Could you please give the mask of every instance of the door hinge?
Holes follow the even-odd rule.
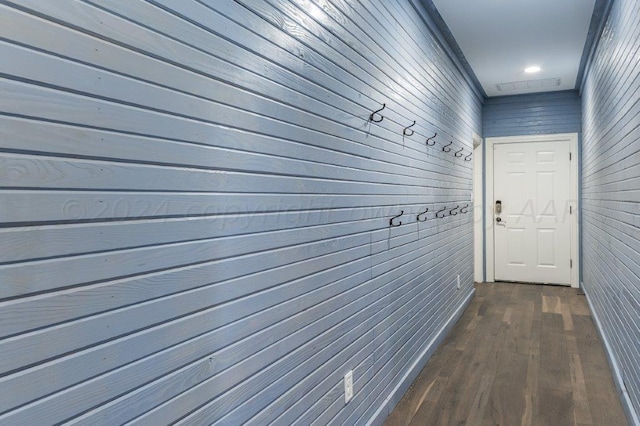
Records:
[[[571,162],[572,159],[572,153],[569,153],[569,158]]]
[[[570,260],[570,268],[574,267],[573,266],[573,262],[571,258]]]
[[[572,215],[572,206],[570,206],[570,215]]]

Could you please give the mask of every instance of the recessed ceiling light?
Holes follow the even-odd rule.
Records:
[[[541,71],[541,68],[538,66],[532,66],[525,68],[524,72],[525,71],[527,73],[536,73]]]

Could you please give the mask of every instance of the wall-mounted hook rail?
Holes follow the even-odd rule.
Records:
[[[471,161],[471,158],[473,153],[468,154],[467,156],[465,156],[464,160],[467,161]]]
[[[440,210],[437,212],[436,213],[436,218],[442,218],[446,217],[444,215],[440,215],[440,213],[442,213],[446,211],[447,209],[446,205],[445,207],[444,207]]]
[[[434,146],[436,142],[435,140],[434,140],[437,135],[437,131],[434,135],[426,140],[426,145],[429,146]],[[431,144],[430,142],[431,140]]]
[[[394,219],[401,217],[404,213],[403,209],[399,214],[395,216],[390,219],[390,227],[398,227],[402,225],[402,222],[400,221],[399,220],[397,224],[394,224]]]
[[[450,152],[451,150],[450,146],[454,143],[453,142],[452,140],[450,143],[444,146],[443,146],[442,150],[445,152]]]
[[[379,122],[383,121],[384,117],[379,113],[382,111],[386,108],[386,103],[383,103],[383,105],[381,109],[375,111],[370,114],[369,121],[378,123]],[[377,119],[375,116],[376,114],[381,118]]]
[[[456,215],[459,213],[457,212],[454,213],[455,210],[459,209],[459,205],[449,211],[449,215]]]
[[[415,119],[412,124],[403,129],[403,135],[406,136],[411,136],[415,133],[413,132],[415,131],[411,130],[411,127],[415,126],[416,122]]]
[[[427,218],[421,219],[421,216],[426,215],[428,213],[429,209],[427,207],[425,211],[418,214],[416,218],[417,221],[419,222],[423,222],[427,221]]]
[[[454,155],[456,157],[461,157],[463,156],[463,152],[464,148],[460,149],[460,150],[455,152]]]
[[[465,206],[460,209],[460,213],[465,214],[469,211],[467,210],[469,206],[469,204],[466,204]]]

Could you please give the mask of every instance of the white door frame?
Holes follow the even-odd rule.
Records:
[[[549,142],[570,141],[572,159],[571,164],[571,205],[573,213],[571,217],[571,257],[573,265],[571,271],[571,287],[578,288],[579,284],[579,277],[580,263],[578,245],[579,240],[578,211],[578,133],[567,133],[565,134],[557,134],[522,136],[504,137],[491,137],[485,139],[486,159],[486,197],[487,207],[485,211],[487,215],[486,222],[486,282],[495,282],[494,237],[493,205],[494,195],[494,145],[504,143]]]
[[[484,173],[483,168],[483,149],[482,138],[474,132],[473,137],[473,199],[474,207],[473,211],[474,217],[474,281],[479,283],[484,281],[484,257],[483,212],[483,177]]]

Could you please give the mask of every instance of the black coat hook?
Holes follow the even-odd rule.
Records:
[[[457,151],[454,153],[455,157],[462,157],[463,154],[462,153],[464,149],[465,148],[463,148],[458,151]]]
[[[393,221],[395,219],[401,217],[404,213],[404,211],[402,210],[399,215],[397,215],[391,218],[390,221],[390,227],[398,227],[402,225],[402,222],[400,221],[398,221],[398,224],[394,224]]]
[[[426,144],[427,146],[431,146],[435,145],[436,142],[433,140],[437,135],[437,131],[434,135],[426,140]],[[429,142],[432,141],[431,143]]]
[[[373,122],[379,122],[383,121],[384,117],[379,113],[382,111],[386,108],[386,103],[383,103],[383,105],[381,109],[375,111],[370,114],[369,120]],[[377,120],[375,116],[376,114],[380,116],[379,120],[378,118]]]
[[[469,204],[466,204],[465,206],[460,209],[460,213],[465,214],[469,211],[467,210],[469,206]]]
[[[412,127],[416,124],[416,121],[414,119],[413,123],[405,128],[404,127],[403,134],[405,136],[412,136],[414,133],[414,131],[409,129]]]
[[[459,213],[457,212],[454,213],[455,210],[459,209],[459,205],[449,211],[449,215],[456,215]]]
[[[425,211],[418,214],[416,219],[417,219],[418,222],[423,222],[427,221],[427,218],[421,219],[421,215],[422,216],[428,213],[429,209],[427,207]]]
[[[464,160],[467,161],[471,161],[471,158],[473,153],[468,154],[467,156],[465,156]]]
[[[444,207],[440,210],[437,212],[436,213],[436,217],[438,218],[442,218],[446,217],[444,215],[440,216],[439,214],[447,210],[446,206]]]
[[[443,146],[442,150],[445,152],[450,152],[451,150],[450,146],[454,143],[451,141],[450,143],[444,146]]]

